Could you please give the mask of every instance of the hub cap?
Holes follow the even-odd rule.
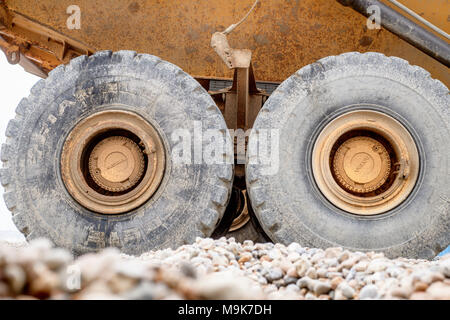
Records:
[[[391,164],[389,155],[385,147],[380,143],[374,139],[367,137],[360,136],[346,140],[337,150],[333,160],[333,171],[338,183],[345,189],[357,193],[367,193],[377,189],[383,185],[389,177]]]
[[[405,127],[395,119],[383,113],[374,111],[361,110],[347,113],[338,117],[330,122],[320,133],[314,145],[312,156],[312,168],[314,178],[318,187],[324,196],[337,207],[348,212],[361,215],[374,215],[389,211],[405,200],[411,192],[417,180],[419,169],[419,154],[413,138]]]
[[[89,158],[89,172],[95,182],[104,189],[113,192],[119,192],[127,190],[135,186],[142,176],[145,166],[144,157],[142,151],[131,139],[120,136],[114,136],[105,139],[98,143],[93,149]]]
[[[135,113],[124,111],[115,110],[99,112],[81,121],[70,133],[65,141],[61,158],[61,175],[67,190],[78,203],[90,210],[104,214],[116,214],[125,213],[138,207],[150,199],[158,188],[164,175],[165,163],[165,149],[161,138],[153,125]]]

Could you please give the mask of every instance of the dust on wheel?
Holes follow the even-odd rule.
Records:
[[[98,213],[111,214],[124,213],[136,208],[147,201],[157,190],[164,175],[165,167],[165,151],[163,143],[156,129],[148,122],[136,114],[118,110],[108,110],[96,113],[84,119],[72,129],[65,141],[61,155],[61,175],[67,189],[74,199],[85,207]]]
[[[2,182],[6,190],[4,197],[16,225],[29,239],[48,237],[57,245],[68,248],[78,254],[113,246],[129,254],[136,254],[155,249],[179,246],[193,241],[198,236],[209,237],[222,217],[229,199],[233,176],[232,154],[228,154],[230,140],[223,117],[212,99],[199,83],[179,68],[154,56],[127,51],[100,51],[91,56],[81,56],[51,71],[47,79],[39,81],[33,88],[29,97],[22,100],[16,110],[17,116],[8,124],[7,141],[2,147]],[[179,129],[191,136],[196,122],[205,130],[214,129],[222,134],[225,147],[223,157],[231,160],[214,164],[174,162],[172,152],[181,142]]]
[[[389,211],[405,200],[411,192],[416,184],[419,170],[419,154],[414,140],[406,128],[393,118],[384,113],[370,110],[361,110],[357,110],[346,113],[332,120],[321,131],[314,144],[312,152],[312,168],[314,180],[322,194],[332,203],[343,210],[360,215],[373,215]]]
[[[399,58],[389,57],[376,53],[349,53],[338,56],[327,57],[301,69],[280,85],[268,100],[256,120],[249,142],[257,146],[261,144],[259,137],[262,130],[279,130],[279,164],[276,173],[266,171],[267,164],[254,161],[258,154],[248,156],[246,172],[249,195],[256,215],[266,233],[273,241],[287,243],[296,242],[309,247],[325,247],[341,246],[355,250],[382,250],[389,256],[432,258],[450,243],[449,183],[450,184],[449,160],[445,150],[449,150],[450,99],[447,88],[440,82],[431,78],[428,72]],[[267,143],[272,147],[270,138]]]

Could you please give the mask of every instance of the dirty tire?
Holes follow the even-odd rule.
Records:
[[[201,164],[185,165],[174,164],[171,160],[171,152],[177,143],[172,136],[177,129],[187,129],[193,137],[194,120],[204,129],[219,129],[225,139],[228,134],[223,117],[212,99],[197,81],[177,67],[154,56],[127,51],[112,52],[102,51],[89,57],[81,56],[74,59],[66,66],[60,66],[52,71],[47,79],[41,80],[32,88],[29,97],[22,100],[16,110],[17,116],[9,122],[6,132],[7,139],[1,150],[2,169],[1,182],[5,188],[4,199],[17,227],[29,239],[44,237],[50,238],[56,245],[68,248],[77,254],[98,250],[105,247],[114,246],[129,254],[138,254],[149,250],[182,245],[194,241],[197,236],[209,236],[222,217],[229,198],[233,176],[232,154],[225,150],[222,156],[232,160],[212,165]],[[119,109],[137,113],[156,127],[166,148],[166,164],[164,177],[157,191],[150,200],[135,210],[120,215],[104,215],[92,212],[79,205],[68,193],[61,178],[60,169],[61,152],[65,139],[73,127],[81,120],[94,113],[109,109]]]
[[[251,152],[247,160],[246,176],[249,193],[255,213],[267,235],[275,242],[289,243],[297,242],[304,246],[324,248],[338,246],[361,251],[382,251],[391,257],[432,258],[450,244],[450,160],[449,156],[450,144],[450,102],[449,91],[440,81],[432,79],[428,72],[419,67],[410,65],[405,60],[376,53],[359,54],[354,52],[322,59],[301,69],[281,84],[268,100],[258,116],[250,137],[250,144],[256,142],[256,134],[263,129],[279,129],[279,168],[271,173],[269,167],[250,163],[257,158]],[[401,122],[410,132],[417,144],[420,156],[420,169],[418,181],[409,197],[401,204],[388,212],[373,216],[359,216],[340,210],[324,198],[315,184],[311,168],[311,154],[315,139],[323,127],[340,114],[360,108],[385,112]]]

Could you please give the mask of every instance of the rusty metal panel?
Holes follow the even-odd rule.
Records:
[[[252,4],[254,0],[121,0],[5,0],[7,8],[83,44],[92,51],[106,49],[114,50],[127,49],[153,54],[178,65],[194,77],[231,78],[232,74],[209,45],[211,36],[215,31],[220,31],[239,20]],[[258,80],[281,82],[301,67],[323,57],[351,51],[374,51],[401,57],[430,71],[432,75],[450,86],[450,76],[447,68],[384,29],[370,31],[366,26],[366,19],[351,9],[344,7],[334,0],[264,0],[241,26],[229,38],[232,47],[251,49],[255,75]],[[450,32],[448,17],[450,6],[449,0],[402,0],[403,3],[444,30]],[[66,26],[67,6],[77,4],[81,10],[81,30],[69,30]]]

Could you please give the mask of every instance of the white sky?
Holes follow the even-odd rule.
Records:
[[[28,96],[30,89],[40,78],[25,72],[20,65],[10,65],[7,61],[2,51],[0,51],[0,142],[4,144],[5,138],[5,131],[9,120],[15,117],[15,109],[19,102],[22,98]],[[15,233],[19,234],[11,219],[11,215],[4,203],[3,196],[4,188],[0,187],[1,192],[0,201],[0,233],[9,233],[12,237]]]

